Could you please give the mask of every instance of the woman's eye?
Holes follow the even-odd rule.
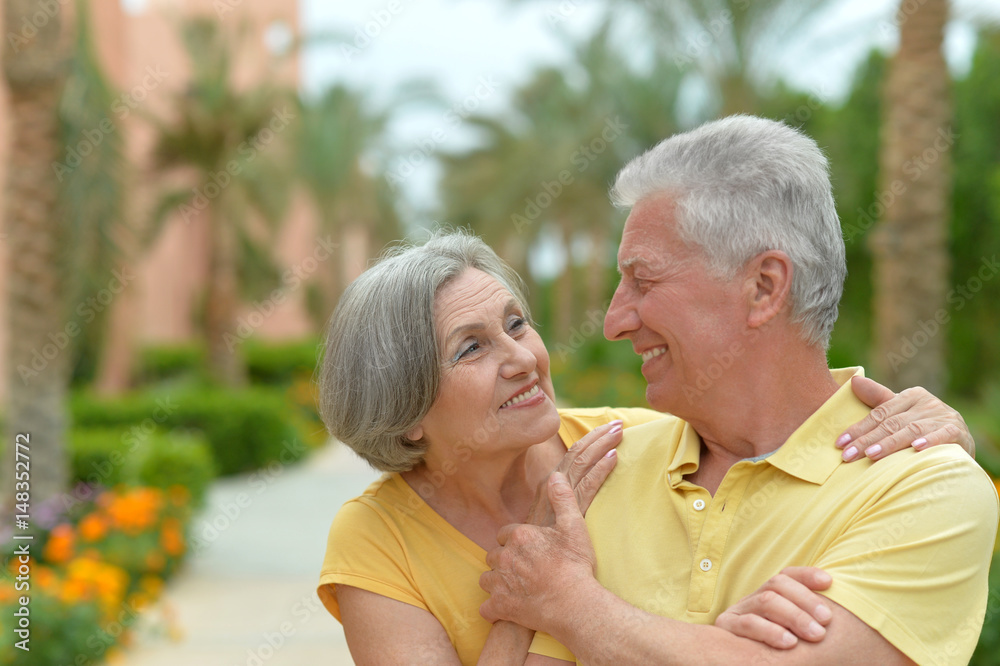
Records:
[[[510,330],[515,331],[521,330],[523,328],[527,325],[527,321],[522,317],[516,317],[511,320],[509,324]]]
[[[459,353],[456,357],[456,361],[457,360],[473,352],[477,351],[480,347],[479,342],[472,342],[472,343],[464,347]]]

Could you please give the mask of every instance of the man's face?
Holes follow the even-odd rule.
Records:
[[[709,272],[700,249],[681,240],[676,227],[674,199],[666,193],[649,197],[636,204],[626,222],[618,256],[621,279],[605,319],[604,334],[610,340],[629,339],[637,353],[643,356],[642,372],[648,383],[646,398],[654,408],[681,416],[708,406],[715,389],[727,380],[733,345],[738,345],[746,326],[747,284],[740,274],[732,280],[719,280]]]

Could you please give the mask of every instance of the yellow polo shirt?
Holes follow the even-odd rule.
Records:
[[[870,411],[852,393],[848,379],[861,369],[832,371],[841,388],[776,451],[763,459],[740,461],[727,472],[715,496],[684,478],[699,466],[700,439],[691,426],[674,417],[629,429],[618,448],[618,466],[593,502],[586,519],[597,555],[597,578],[606,588],[642,610],[691,623],[711,624],[719,614],[787,566],[816,566],[831,574],[835,582],[825,594],[862,620],[918,664],[967,664],[977,642],[987,603],[987,578],[998,519],[997,491],[984,471],[957,445],[942,445],[919,453],[909,449],[875,462],[842,463],[839,450],[831,445],[837,435]],[[538,633],[530,651],[571,661],[574,657],[550,636]]]
[[[478,585],[480,575],[489,569],[485,561],[486,551],[455,528],[437,513],[397,474],[386,474],[368,487],[363,495],[345,503],[337,513],[330,531],[317,594],[330,613],[340,620],[340,613],[334,589],[337,584],[349,585],[385,596],[429,611],[441,622],[463,664],[476,664],[491,627],[479,614],[479,607],[489,597]],[[640,408],[560,409],[560,437],[568,447],[593,429],[616,419],[622,419],[624,429],[664,417],[662,413]]]

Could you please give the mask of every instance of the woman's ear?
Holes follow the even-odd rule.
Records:
[[[748,325],[752,328],[757,328],[772,320],[790,303],[790,294],[793,272],[793,264],[786,253],[776,250],[769,250],[758,255],[753,259],[751,264],[753,283],[749,300]]]
[[[405,433],[405,437],[412,442],[416,442],[420,440],[423,436],[423,430],[422,425],[418,424],[409,430]]]

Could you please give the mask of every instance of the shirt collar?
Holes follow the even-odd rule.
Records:
[[[838,466],[843,463],[840,450],[834,446],[835,439],[851,425],[865,417],[871,409],[854,395],[850,380],[854,376],[864,376],[864,369],[859,366],[832,370],[831,374],[840,387],[825,403],[794,431],[785,443],[760,463],[772,465],[790,475],[815,484],[823,484]],[[684,422],[679,444],[667,469],[668,484],[676,488],[683,480],[683,476],[698,470],[701,446],[700,437],[691,425]]]

